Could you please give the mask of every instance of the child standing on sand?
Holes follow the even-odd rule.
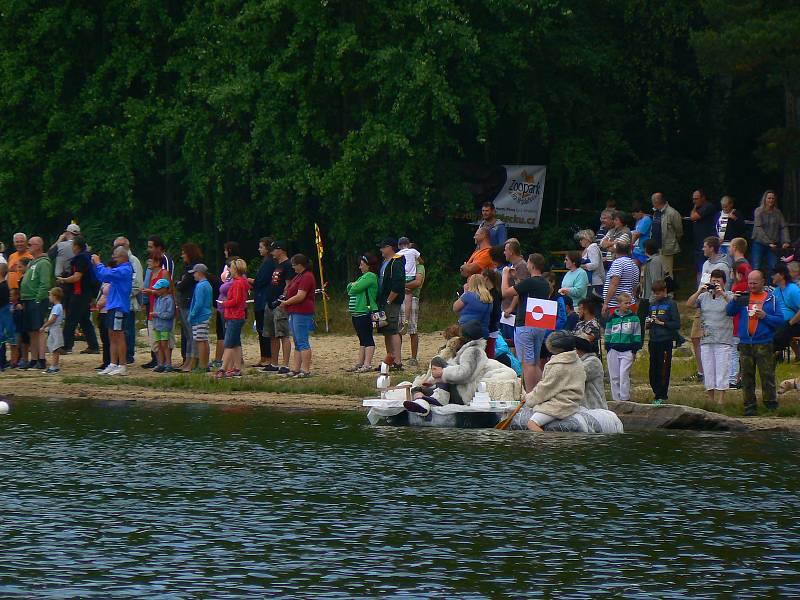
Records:
[[[43,333],[47,332],[47,349],[51,354],[51,360],[50,365],[42,373],[50,375],[59,373],[60,369],[60,356],[63,351],[64,346],[63,327],[64,313],[62,304],[63,290],[59,287],[54,287],[49,291],[48,298],[52,306],[49,318],[42,326],[40,330]]]
[[[158,343],[158,366],[154,368],[154,372],[160,373],[173,372],[169,347],[170,332],[174,329],[175,305],[170,292],[170,285],[168,279],[160,278],[153,286],[156,296],[153,307],[153,340]]]

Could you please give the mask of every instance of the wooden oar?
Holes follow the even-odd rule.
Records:
[[[518,412],[524,405],[526,401],[525,396],[523,398],[511,414],[510,416],[504,419],[498,423],[495,427],[496,429],[503,430],[507,429],[511,422]]]

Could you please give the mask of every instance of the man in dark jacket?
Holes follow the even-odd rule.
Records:
[[[87,348],[81,351],[81,354],[99,354],[99,345],[94,327],[91,320],[90,305],[97,295],[99,288],[99,283],[94,274],[94,270],[84,238],[77,236],[72,239],[72,248],[74,255],[69,262],[67,269],[71,274],[66,277],[57,277],[56,282],[62,285],[67,284],[71,288],[68,303],[66,307],[66,317],[64,323],[64,352],[71,352],[73,348],[75,329],[79,324],[84,334],[87,344]]]
[[[770,410],[776,410],[778,406],[776,393],[775,362],[773,343],[775,333],[784,323],[782,303],[772,292],[765,290],[765,279],[762,271],[754,270],[748,276],[748,293],[742,294],[727,304],[726,313],[730,316],[739,315],[739,338],[740,366],[745,412],[746,416],[756,416],[755,375],[757,368],[760,373],[764,406]]]
[[[392,369],[399,370],[403,369],[401,354],[402,337],[399,335],[401,306],[404,298],[405,282],[405,257],[396,254],[397,242],[391,238],[386,238],[379,245],[383,260],[379,274],[379,287],[377,299],[379,309],[386,312],[387,324],[378,331],[384,336],[387,355],[393,359]]]

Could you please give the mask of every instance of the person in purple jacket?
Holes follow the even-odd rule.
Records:
[[[117,246],[114,250],[112,256],[116,266],[112,268],[103,265],[98,255],[91,255],[97,279],[103,283],[109,283],[109,291],[106,304],[107,314],[107,324],[111,349],[110,363],[99,375],[127,375],[127,349],[124,328],[125,315],[130,311],[130,299],[133,283],[133,269],[129,261],[127,250],[122,246]]]

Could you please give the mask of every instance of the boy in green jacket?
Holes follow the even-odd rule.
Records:
[[[605,334],[605,343],[607,350],[607,361],[611,384],[612,398],[616,401],[630,401],[630,372],[636,353],[642,346],[641,322],[636,314],[631,311],[630,307],[632,299],[630,294],[624,292],[617,295],[618,307],[612,314],[606,325]]]

